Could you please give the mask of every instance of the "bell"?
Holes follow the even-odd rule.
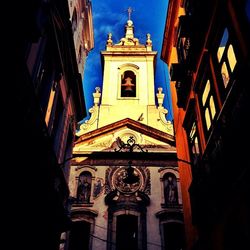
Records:
[[[128,77],[125,79],[125,83],[121,84],[121,86],[125,87],[124,91],[133,91],[133,89],[135,85],[136,84],[134,84],[131,82],[132,78]]]

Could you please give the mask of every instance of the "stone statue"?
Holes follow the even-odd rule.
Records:
[[[177,203],[177,190],[176,181],[172,178],[174,177],[169,176],[166,181],[165,191],[165,195],[166,203],[169,204]]]
[[[91,188],[91,183],[88,182],[88,179],[86,175],[85,177],[84,175],[83,180],[79,180],[79,185],[77,191],[77,199],[79,203],[88,203],[90,202]]]

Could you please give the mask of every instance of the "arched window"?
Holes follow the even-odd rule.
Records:
[[[165,204],[166,206],[170,206],[177,205],[178,203],[178,196],[177,181],[176,176],[172,173],[166,173],[163,178],[164,188],[164,194]]]
[[[81,173],[79,177],[77,191],[77,202],[80,203],[90,203],[91,192],[92,176],[90,172],[86,171],[85,171]]]
[[[124,72],[121,77],[121,97],[136,97],[136,76],[134,72],[130,70],[128,70]]]

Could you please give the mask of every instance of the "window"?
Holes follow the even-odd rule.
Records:
[[[192,26],[191,21],[190,15],[186,14],[188,15],[183,15],[179,16],[179,22],[177,34],[177,44],[178,62],[182,63],[183,62],[187,60],[188,55],[191,43],[190,38],[190,26]]]
[[[195,100],[193,97],[190,101],[189,106],[187,110],[185,119],[184,120],[183,127],[185,128],[187,135],[189,147],[190,157],[191,162],[195,165],[198,160],[201,152],[201,148],[198,130],[197,127],[195,105]],[[202,97],[202,103],[205,103],[209,95],[206,93],[209,91],[210,87],[208,84],[205,88],[206,90]]]
[[[190,43],[190,38],[188,37],[179,37],[178,41],[177,42],[177,48],[178,62],[180,63],[184,63],[187,59],[189,53],[191,42]]]
[[[201,112],[203,113],[203,117],[205,122],[205,129],[207,132],[210,128],[215,117],[216,113],[216,107],[215,103],[214,94],[212,87],[211,81],[210,79],[206,79],[206,81],[205,85],[202,90],[200,95],[201,103]]]
[[[136,97],[136,76],[134,72],[129,70],[123,73],[121,77],[121,97]]]
[[[188,134],[189,143],[191,159],[193,163],[196,163],[200,154],[200,148],[198,135],[197,130],[196,122],[194,121],[191,126],[191,128]]]
[[[219,46],[217,50],[217,58],[219,65],[221,75],[224,86],[224,88],[227,88],[237,63],[237,59],[236,57],[234,48],[230,39],[228,30],[226,27],[221,38]]]
[[[91,192],[92,176],[90,172],[86,171],[85,171],[81,173],[78,180],[77,195],[77,202],[80,203],[90,204]]]
[[[51,137],[53,138],[55,147],[58,146],[59,141],[57,140],[59,139],[58,137],[60,134],[60,128],[62,123],[64,108],[63,98],[60,89],[58,89],[57,98],[53,105],[53,113],[51,117],[49,122],[49,126],[51,133]]]
[[[56,80],[55,79],[56,72],[53,67],[53,59],[52,61],[53,56],[50,58],[46,56],[44,59],[44,61],[40,63],[39,69],[37,73],[37,77],[35,81],[35,90],[38,96],[41,109],[45,117],[48,105],[51,89],[53,85]],[[46,48],[46,52],[44,53],[51,53],[50,48]]]

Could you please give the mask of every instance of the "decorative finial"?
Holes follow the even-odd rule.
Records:
[[[112,39],[112,35],[111,31],[108,35],[107,44],[109,46],[111,46],[113,43]]]
[[[163,89],[164,88],[160,87],[158,89],[159,94],[162,94]]]
[[[159,107],[162,107],[163,106],[163,102],[165,94],[161,91],[163,91],[163,88],[161,87],[158,88],[158,93],[156,94],[157,96]]]
[[[95,90],[94,94],[93,92],[94,102],[94,106],[98,106],[98,105],[100,101],[101,93],[100,94],[101,90],[100,87],[96,87]]]
[[[133,11],[133,10],[130,6],[127,11],[128,11],[128,20],[131,20],[131,14]]]
[[[101,89],[100,91],[100,87],[95,87],[95,89],[96,93],[100,93]]]
[[[146,45],[148,46],[152,46],[152,42],[151,38],[150,40],[151,36],[148,32],[147,36]]]

